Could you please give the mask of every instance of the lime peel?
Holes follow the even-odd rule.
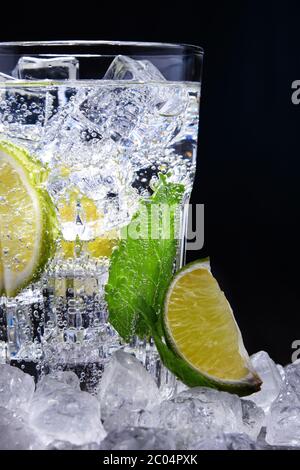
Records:
[[[1,265],[0,274],[1,278],[0,285],[3,293],[10,297],[14,296],[29,284],[38,280],[47,262],[54,254],[56,245],[55,241],[58,233],[55,210],[54,206],[47,192],[43,187],[46,171],[39,162],[29,155],[27,151],[7,141],[0,140],[0,213],[1,217],[0,236],[0,261]]]
[[[175,275],[166,295],[164,314],[153,330],[154,339],[158,350],[165,365],[178,377],[189,386],[207,386],[237,394],[241,396],[250,394],[260,389],[261,380],[253,368],[243,343],[242,337],[229,304],[212,275],[208,259],[191,263],[183,268]],[[205,286],[199,285],[198,292],[191,284],[190,293],[179,284],[181,278],[199,270],[204,270],[203,272],[212,284],[209,291],[205,290]],[[237,343],[227,352],[229,342],[222,344],[222,332],[227,330],[229,334],[232,329],[232,337],[236,339]],[[220,376],[207,372],[207,363],[212,371],[218,361],[222,364]],[[171,297],[174,292],[174,301],[184,306],[176,310],[176,304],[170,314],[169,306]],[[197,321],[199,326],[205,324],[207,328],[202,332],[197,327]],[[192,293],[192,304],[188,305],[189,297]],[[193,329],[189,328],[189,321],[193,321]],[[210,350],[209,346],[212,340],[214,345]],[[220,341],[216,341],[221,331]],[[173,321],[169,318],[173,313]],[[180,300],[180,293],[184,296]],[[208,292],[209,299],[205,297]],[[210,322],[212,328],[209,332]]]

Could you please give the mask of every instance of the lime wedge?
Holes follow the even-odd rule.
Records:
[[[45,169],[23,149],[0,139],[0,289],[6,296],[13,296],[30,283],[36,281],[42,272],[47,262],[55,252],[55,241],[57,234],[57,229],[55,209],[47,192],[43,187],[43,182],[45,178]]]
[[[251,364],[248,354],[244,346],[241,334],[228,301],[211,272],[208,262],[197,261],[186,266],[176,274],[167,292],[163,319],[163,327],[165,334],[160,336],[156,334],[157,345],[162,357],[173,372],[189,385],[204,385],[239,394],[244,395],[260,390],[261,381]]]

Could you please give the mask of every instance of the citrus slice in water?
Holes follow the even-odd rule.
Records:
[[[259,389],[261,381],[252,366],[247,352],[244,346],[241,334],[228,301],[211,272],[208,262],[198,261],[186,266],[176,274],[168,290],[165,301],[164,320],[164,327],[167,339],[171,348],[188,366],[186,374],[192,373],[197,384],[195,377],[199,376],[199,384],[207,385],[241,394],[245,394]]]
[[[0,267],[0,289],[8,296],[13,296],[28,284],[37,280],[42,272],[47,262],[55,252],[55,239],[57,234],[55,209],[49,196],[43,187],[43,180],[45,176],[45,171],[42,166],[29,155],[25,150],[0,139]]]
[[[103,216],[99,211],[94,201],[86,196],[81,194],[75,187],[67,193],[67,195],[58,203],[59,217],[62,225],[67,224],[75,224],[79,213],[82,221],[88,228],[88,235],[85,233],[82,240],[72,239],[63,239],[60,241],[62,257],[66,259],[76,257],[79,253],[84,252],[93,258],[110,257],[114,248],[117,246],[119,239],[119,231],[115,229],[105,230],[103,223]],[[74,237],[74,230],[71,236]],[[78,212],[78,205],[80,208]]]

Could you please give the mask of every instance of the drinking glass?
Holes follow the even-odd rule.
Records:
[[[38,374],[54,369],[70,369],[79,374],[84,389],[90,389],[95,385],[112,353],[121,348],[137,356],[161,386],[172,386],[172,376],[162,365],[151,337],[132,326],[132,335],[119,334],[130,291],[140,290],[147,267],[154,263],[153,251],[129,244],[125,236],[138,214],[161,194],[166,198],[160,201],[170,207],[166,190],[180,189],[175,219],[176,246],[172,261],[172,270],[181,268],[185,255],[186,212],[195,172],[203,50],[196,46],[173,44],[95,41],[57,41],[0,43],[0,295],[0,360],[18,364],[25,368],[33,365]],[[109,292],[111,269],[123,278],[114,294]],[[166,276],[164,263],[159,259],[158,275]],[[114,322],[111,320],[107,295],[111,295]]]

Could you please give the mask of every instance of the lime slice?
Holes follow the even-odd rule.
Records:
[[[187,367],[184,370],[182,379],[187,383],[193,382],[192,385],[208,385],[242,395],[256,391],[260,388],[261,381],[251,364],[248,354],[244,346],[241,334],[228,301],[211,272],[208,262],[197,261],[186,266],[176,274],[169,288],[166,296],[163,322],[168,344],[177,357],[181,358]],[[176,374],[176,363],[173,368]]]
[[[43,188],[43,182],[45,178],[45,171],[42,166],[31,157],[25,150],[0,139],[0,267],[0,287],[6,296],[13,296],[24,287],[38,279],[45,265],[54,253],[57,230],[55,210],[48,194]]]
[[[58,203],[59,218],[62,226],[69,224],[75,224],[78,214],[88,229],[90,238],[81,240],[73,239],[62,239],[60,242],[62,258],[75,258],[79,253],[84,252],[93,258],[111,257],[113,250],[117,245],[119,240],[119,231],[115,229],[109,230],[105,230],[103,222],[103,214],[100,213],[94,201],[86,196],[81,194],[76,188],[72,188]]]
[[[90,256],[94,258],[106,257],[109,258],[111,257],[114,250],[118,245],[119,241],[119,235],[117,230],[112,230],[108,232],[102,237],[98,237],[93,240],[86,243],[86,249]]]
[[[98,237],[90,241],[81,241],[79,253],[84,252],[93,258],[110,258],[113,252],[114,248],[118,246],[119,240],[118,234],[114,229],[107,233],[105,237]],[[75,241],[62,240],[60,241],[62,256],[64,259],[73,258],[78,256],[78,243]]]

